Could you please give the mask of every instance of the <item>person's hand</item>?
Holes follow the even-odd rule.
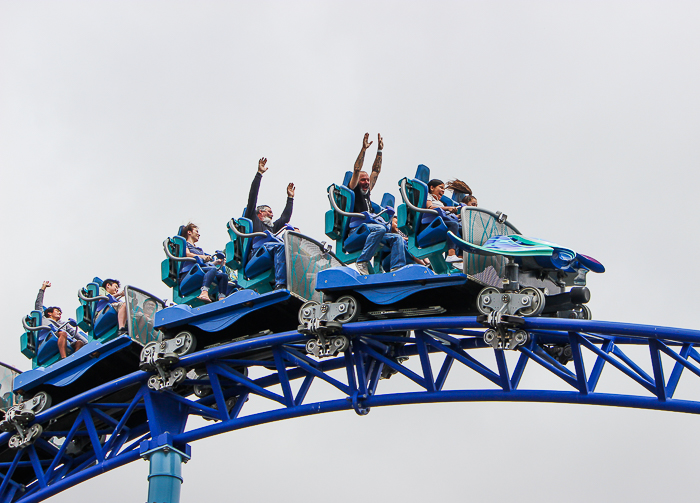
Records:
[[[383,150],[383,139],[379,133],[378,135],[378,148],[379,150]]]
[[[291,198],[294,198],[295,192],[295,187],[293,183],[289,183],[286,190],[287,190],[287,196]]]
[[[221,265],[223,262],[223,260],[221,259],[217,259],[214,261],[214,265],[217,266]]]
[[[369,133],[365,133],[363,140],[363,150],[365,150],[369,148],[369,146],[374,142],[370,141],[369,140]]]
[[[51,287],[51,282],[49,281],[43,281],[41,288],[41,290],[45,290],[46,288]]]
[[[267,159],[263,157],[263,158],[260,159],[258,165],[258,173],[263,174],[267,171],[268,168],[266,167]]]

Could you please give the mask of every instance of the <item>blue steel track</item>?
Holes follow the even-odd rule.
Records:
[[[339,357],[318,360],[307,356],[302,348],[308,337],[295,331],[269,335],[213,347],[181,358],[179,365],[188,368],[206,366],[212,393],[200,398],[186,390],[198,381],[186,381],[180,390],[156,392],[146,386],[150,373],[138,371],[69,399],[37,415],[35,422],[46,426],[60,419],[66,429],[46,431],[34,444],[17,451],[0,464],[0,503],[41,501],[86,480],[140,458],[164,446],[186,455],[192,442],[218,434],[275,421],[335,411],[352,410],[363,416],[373,407],[426,403],[485,401],[540,402],[603,405],[700,414],[700,400],[681,400],[673,398],[683,372],[700,377],[700,331],[612,322],[545,318],[525,318],[523,328],[531,335],[528,343],[514,351],[496,350],[482,342],[483,327],[472,317],[425,317],[351,323],[343,326],[343,332],[351,338],[351,347]],[[616,394],[597,392],[605,368],[614,367],[618,373],[636,383],[637,394]],[[453,379],[446,390],[446,382],[455,362],[484,377],[484,388],[464,389]],[[541,389],[518,389],[522,376],[534,364],[550,373],[552,385]],[[415,387],[414,391],[382,394],[381,377],[390,368],[394,379],[408,379]],[[548,356],[540,344],[570,343],[574,360],[565,366]],[[334,387],[337,397],[323,402],[305,403],[310,386],[320,380]],[[251,394],[267,399],[268,411],[246,414],[246,401]],[[78,455],[67,456],[65,450],[71,439],[84,438],[84,448]],[[206,425],[187,430],[187,418],[198,415],[214,421]],[[239,371],[243,366],[264,368],[268,374],[252,379]],[[273,355],[273,361],[236,358],[264,350]],[[51,436],[66,436],[66,440],[61,447],[49,442]],[[11,433],[1,433],[0,446],[6,446]],[[509,366],[507,352],[517,356],[517,364]],[[119,402],[108,401],[115,393],[123,398]],[[647,348],[645,352],[624,350],[634,347]]]

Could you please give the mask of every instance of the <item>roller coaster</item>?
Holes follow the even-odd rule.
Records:
[[[58,352],[58,327],[46,323],[39,309],[22,318],[21,352],[32,360],[32,370],[23,372],[5,365],[1,377],[3,418],[0,424],[0,503],[40,501],[104,472],[142,458],[150,461],[148,502],[179,502],[181,463],[190,459],[190,443],[213,435],[283,419],[348,409],[365,416],[374,407],[403,404],[470,401],[510,401],[592,404],[700,413],[700,401],[673,399],[683,371],[700,377],[700,331],[593,320],[587,274],[605,272],[598,260],[552,242],[524,236],[502,213],[462,205],[459,214],[460,236],[448,230],[446,223],[452,216],[439,209],[427,209],[429,169],[420,164],[414,178],[399,180],[400,206],[389,193],[371,212],[353,213],[355,195],[345,180],[328,188],[329,209],[325,216],[325,234],[336,243],[334,248],[288,227],[281,234],[254,232],[250,219],[232,218],[226,227],[230,239],[220,257],[234,292],[224,296],[211,287],[212,303],[200,299],[205,263],[186,254],[186,240],[181,229],[163,242],[162,280],[172,291],[173,305],[133,285],[123,288],[128,322],[126,333],[119,332],[116,312],[98,277],[79,290],[76,319],[67,322],[87,334],[88,343],[63,359]],[[392,272],[387,266],[388,249],[380,247],[366,276],[349,267],[359,257],[367,238],[369,222],[390,226],[394,224],[405,236],[409,257],[429,260],[429,266],[412,263]],[[610,367],[637,384],[638,395],[597,392],[603,370]],[[284,243],[287,287],[275,290],[274,259],[266,242]],[[530,368],[545,369],[553,379],[549,389],[520,389],[521,379]],[[466,389],[451,377],[459,366],[480,376],[483,387]],[[331,387],[336,397],[319,403],[306,400],[314,385]],[[382,380],[405,379],[412,391],[384,392]],[[463,260],[457,267],[444,259],[450,245],[461,248]],[[254,394],[267,406],[253,410],[245,405]],[[191,415],[206,419],[204,426],[187,427]],[[649,360],[639,360],[637,347],[648,347]]]

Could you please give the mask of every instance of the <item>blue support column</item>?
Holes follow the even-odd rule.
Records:
[[[172,447],[172,437],[168,432],[153,440],[143,442],[140,447],[142,458],[149,460],[149,487],[147,503],[179,503],[181,486],[183,481],[181,466],[183,462],[187,462],[192,455],[188,444],[184,452]]]

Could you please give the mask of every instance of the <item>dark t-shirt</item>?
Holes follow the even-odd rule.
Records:
[[[353,189],[355,196],[354,207],[353,211],[356,213],[360,213],[365,211],[371,213],[372,211],[371,201],[370,200],[371,192],[368,192],[365,196],[362,192],[359,184]]]

